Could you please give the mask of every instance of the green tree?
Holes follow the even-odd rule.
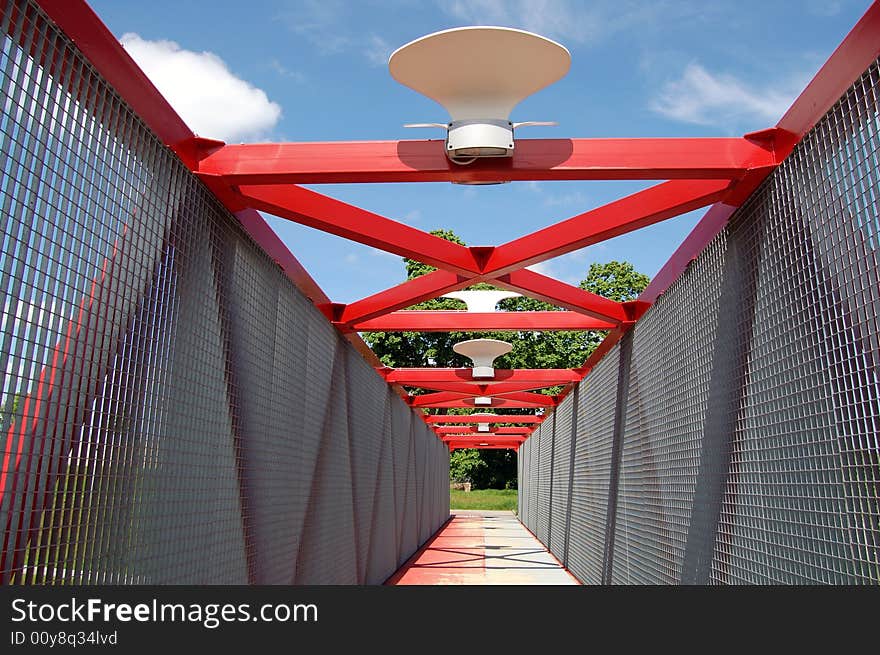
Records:
[[[396,367],[466,367],[470,361],[454,352],[453,345],[464,340],[476,338],[493,338],[510,342],[513,346],[511,352],[495,361],[498,368],[572,368],[581,366],[600,343],[605,333],[596,331],[562,331],[534,332],[489,331],[480,333],[453,332],[449,333],[366,333],[364,338],[384,365]],[[465,475],[475,488],[508,488],[516,477],[516,459],[510,451],[485,451],[457,450],[452,454],[450,476]],[[603,264],[593,263],[579,287],[617,301],[633,300],[648,285],[649,277],[637,272],[631,263],[613,261]],[[558,307],[527,297],[504,299],[499,306],[504,311],[561,311]],[[455,299],[437,298],[417,304],[410,309],[442,310],[465,309],[464,303]],[[405,270],[409,280],[434,271],[435,267],[404,257]],[[461,245],[467,244],[451,230],[435,230],[430,233]],[[432,410],[436,413],[471,413],[468,409]],[[491,285],[480,282],[469,289],[494,289]],[[541,390],[550,395],[558,394],[560,387]],[[531,410],[510,410],[510,413],[531,413]],[[423,393],[418,389],[411,389],[411,393]]]
[[[469,482],[474,485],[485,477],[485,473],[488,467],[487,463],[481,456],[481,452],[476,449],[460,449],[452,452],[450,456],[450,480],[456,482]]]
[[[586,278],[580,282],[579,287],[615,301],[622,302],[636,299],[641,292],[646,288],[650,281],[648,276],[636,271],[631,263],[626,262],[611,261],[603,264],[597,263],[591,264]]]

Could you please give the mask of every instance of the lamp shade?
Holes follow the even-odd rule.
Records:
[[[513,345],[503,341],[491,339],[475,339],[457,343],[452,347],[455,352],[471,359],[474,365],[472,374],[473,378],[494,378],[494,371],[493,364],[495,359],[511,351]]]

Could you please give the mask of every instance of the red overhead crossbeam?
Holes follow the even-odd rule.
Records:
[[[428,415],[424,416],[425,421],[430,424],[447,423],[520,423],[537,424],[542,422],[545,417],[532,415],[500,414],[483,415],[477,414],[469,415]]]
[[[359,322],[349,326],[357,332],[400,332],[405,331],[428,332],[448,332],[452,331],[475,332],[493,330],[527,331],[610,330],[615,324],[576,312],[566,311],[520,311],[482,313],[451,310],[447,311],[419,310],[421,311],[397,311],[372,319]]]
[[[572,369],[494,369],[494,378],[488,379],[474,379],[470,368],[384,368],[378,370],[388,382],[401,384],[407,386],[420,386],[424,383],[443,382],[467,382],[491,387],[500,383],[507,382],[539,383],[545,386],[551,386],[579,381],[582,376],[579,371]]]
[[[517,139],[513,158],[477,161],[465,167],[449,162],[442,140],[251,144],[229,145],[205,153],[198,166],[198,172],[224,177],[229,185],[403,182],[452,182],[548,180],[596,180],[737,179],[748,169],[776,164],[772,150],[743,138],[673,138],[613,139]]]
[[[486,394],[492,399],[492,404],[485,406],[475,406],[473,394],[450,392],[437,392],[412,397],[410,403],[413,407],[428,408],[453,408],[484,409],[501,407],[506,408],[553,408],[556,404],[555,397],[536,393],[522,392],[507,393],[496,395]]]
[[[529,435],[533,430],[533,428],[524,426],[513,426],[493,428],[489,433],[481,433],[477,432],[476,427],[472,428],[465,426],[437,426],[433,428],[438,435],[459,435],[463,434],[470,435],[476,435],[480,434],[489,435]]]
[[[539,390],[555,385],[539,382],[501,382],[490,385],[484,385],[471,382],[432,382],[428,381],[417,384],[408,383],[402,386],[439,391],[454,392],[472,396],[493,396],[507,394],[514,392]]]

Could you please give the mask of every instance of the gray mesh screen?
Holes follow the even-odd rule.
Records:
[[[0,575],[4,583],[380,583],[448,516],[448,452],[241,229],[234,219],[122,102],[67,39],[30,3],[19,0],[3,4],[0,61],[3,110],[0,120],[0,201],[3,238],[0,242],[0,443],[0,517],[3,533]]]
[[[551,507],[551,489],[553,461],[552,457],[554,432],[553,433],[554,420],[552,416],[548,421],[543,424],[543,428],[537,450],[538,485],[536,490],[537,516],[535,535],[545,544],[549,541],[549,534]]]
[[[725,252],[724,242],[717,239],[670,289],[666,297],[678,297],[674,306],[662,302],[651,308],[634,329],[620,469],[612,577],[614,583],[648,584],[657,582],[672,583],[680,581],[688,541],[699,537],[689,530],[701,465],[704,437],[713,418],[707,410],[711,393],[714,407],[722,406],[730,391],[725,379],[718,385],[716,353],[727,353],[730,345],[722,349],[724,328],[719,329],[719,318],[728,320],[727,312],[719,312]],[[706,451],[710,462],[718,453]],[[730,310],[738,309],[734,303],[726,304]]]
[[[572,401],[561,403],[554,413],[554,444],[551,468],[552,472],[550,526],[548,547],[558,554],[561,560],[565,560],[565,540],[569,499],[570,455],[572,420]]]
[[[573,472],[568,560],[571,571],[586,583],[600,583],[604,569],[613,583],[877,584],[880,580],[877,545],[880,540],[880,324],[880,270],[877,253],[880,230],[880,117],[877,106],[880,70],[876,61],[731,219],[727,227],[636,325],[629,364],[611,352],[582,383]],[[609,489],[616,382],[623,373],[627,375],[618,488]],[[550,451],[527,442],[531,457],[522,485],[529,490],[541,484],[541,464]],[[603,549],[607,511],[617,498],[612,557],[608,562]],[[549,511],[540,495],[531,512]]]
[[[617,375],[620,349],[616,346],[599,363],[581,384],[578,410],[574,460],[572,470],[572,494],[569,504],[571,514],[567,564],[572,573],[586,584],[599,584],[602,579],[603,562],[602,557],[606,528],[606,515],[608,505]]]
[[[749,331],[752,350],[743,391],[743,407],[732,442],[730,480],[726,487],[711,577],[713,582],[830,583],[859,583],[880,581],[878,558],[880,535],[878,436],[880,424],[880,311],[880,270],[878,260],[880,122],[877,101],[880,72],[875,62],[729,224],[730,238],[753,246],[755,275],[760,279],[760,292],[749,299],[755,320],[741,329]]]

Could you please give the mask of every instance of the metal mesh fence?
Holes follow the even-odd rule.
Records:
[[[880,66],[875,62],[732,218],[727,226],[633,329],[631,357],[614,348],[581,384],[569,516],[553,490],[553,505],[531,507],[523,522],[540,536],[535,515],[544,512],[553,527],[568,519],[567,552],[560,551],[555,537],[548,545],[584,583],[699,584],[880,584],[880,269],[877,250],[880,237]],[[533,446],[553,433],[543,425],[522,448],[532,456],[520,479],[522,497],[549,498],[539,473],[546,449]],[[623,422],[615,434],[614,407],[622,398]],[[622,381],[623,397],[614,396],[617,381]],[[615,440],[619,448],[619,471],[613,456]]]
[[[448,451],[245,233],[235,220],[139,120],[64,36],[29,2],[3,3],[0,60],[0,203],[3,228],[0,240],[0,518],[3,530],[0,574],[4,583],[318,583],[381,583],[448,517]]]

